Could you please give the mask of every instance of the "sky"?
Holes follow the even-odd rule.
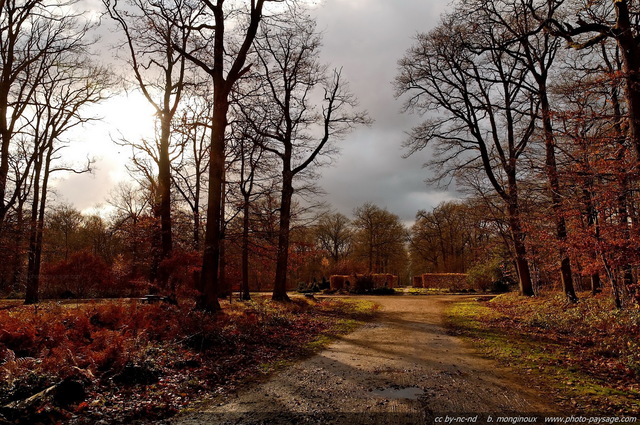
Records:
[[[340,152],[332,164],[319,170],[318,185],[326,192],[322,199],[335,211],[351,216],[353,209],[369,201],[396,214],[407,224],[413,222],[417,210],[430,210],[441,202],[456,197],[453,188],[449,191],[427,186],[424,181],[428,172],[422,165],[429,159],[426,151],[405,159],[402,144],[406,137],[406,132],[422,120],[419,116],[401,112],[402,99],[395,99],[393,81],[397,73],[397,62],[411,45],[416,34],[433,28],[449,4],[450,0],[324,0],[311,13],[316,16],[319,30],[323,31],[322,61],[332,67],[341,67],[351,90],[359,100],[360,108],[366,109],[374,121],[371,126],[357,128],[338,143]],[[73,136],[82,140],[71,152],[65,153],[69,161],[80,161],[87,156],[96,158],[93,174],[64,176],[56,180],[55,199],[59,202],[67,202],[86,212],[104,206],[110,192],[119,181],[128,180],[125,166],[131,153],[129,149],[115,145],[112,140],[124,135],[129,138],[139,138],[151,131],[153,111],[140,95],[130,92],[129,97],[117,96],[102,104],[96,113],[103,121],[86,127]],[[105,47],[102,59],[109,60],[114,54]]]

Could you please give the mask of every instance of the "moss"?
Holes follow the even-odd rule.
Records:
[[[274,360],[276,361],[268,362],[260,364],[258,368],[261,373],[265,375],[269,375],[274,372],[283,369],[293,363],[289,360]]]
[[[473,345],[484,355],[510,367],[520,376],[526,375],[528,380],[556,395],[558,405],[563,405],[573,413],[593,414],[610,413],[627,413],[638,408],[639,393],[631,389],[617,389],[606,379],[582,371],[575,352],[570,351],[562,338],[552,338],[547,333],[562,330],[566,322],[576,315],[571,311],[557,317],[545,316],[544,310],[528,316],[524,313],[515,318],[506,316],[492,305],[470,301],[461,301],[451,305],[446,312],[446,324],[454,334],[461,336]],[[495,304],[508,305],[518,302],[523,303],[522,299],[509,294],[497,297],[490,302]],[[531,307],[531,312],[535,311],[538,300],[533,300]],[[512,323],[524,323],[525,328],[520,329]],[[522,306],[521,310],[527,310],[527,306]],[[536,334],[530,329],[539,330]]]

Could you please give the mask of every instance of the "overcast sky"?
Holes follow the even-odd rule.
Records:
[[[357,129],[340,142],[340,154],[332,165],[321,170],[319,184],[326,193],[325,200],[335,210],[350,216],[354,208],[366,202],[372,202],[398,215],[406,223],[412,222],[418,209],[429,210],[444,200],[451,199],[454,194],[427,187],[424,181],[427,171],[421,166],[427,159],[428,152],[419,153],[408,159],[403,159],[402,143],[408,130],[420,121],[421,117],[400,113],[402,101],[394,98],[393,80],[397,72],[397,62],[412,43],[414,34],[430,30],[438,21],[440,15],[448,6],[450,0],[325,0],[314,12],[318,20],[318,28],[324,32],[322,59],[332,67],[343,67],[343,74],[360,103],[360,107],[367,110],[374,122],[371,126]],[[101,108],[100,114],[106,123],[88,127],[82,137],[85,141],[68,156],[88,155],[97,157],[96,169],[92,176],[70,176],[57,181],[56,200],[68,202],[85,211],[104,202],[113,186],[120,180],[127,178],[124,166],[130,155],[130,150],[112,145],[109,135],[116,136],[119,131],[131,138],[145,133],[144,117],[151,117],[152,111],[140,97],[133,96],[127,100],[120,97],[111,100]],[[104,54],[110,57],[114,53],[105,49]],[[136,119],[131,118],[134,110]]]

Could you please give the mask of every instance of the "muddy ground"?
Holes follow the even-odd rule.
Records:
[[[374,321],[343,337],[313,357],[285,368],[263,383],[249,387],[174,418],[171,423],[175,425],[236,424],[418,424],[445,423],[478,423],[495,422],[499,416],[525,418],[535,414],[551,413],[557,410],[545,401],[545,395],[507,370],[480,356],[458,338],[447,334],[443,324],[443,313],[448,303],[459,300],[460,296],[395,296],[369,298],[381,305],[381,312]]]

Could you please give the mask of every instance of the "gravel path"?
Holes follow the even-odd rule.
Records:
[[[175,425],[232,424],[413,424],[447,423],[448,416],[459,423],[484,423],[488,414],[500,416],[525,416],[529,413],[544,413],[552,410],[532,388],[527,388],[507,370],[498,367],[494,362],[480,357],[456,337],[448,335],[442,324],[442,315],[447,303],[461,298],[453,296],[397,296],[370,298],[381,305],[381,312],[375,321],[344,337],[313,357],[295,364],[274,375],[265,383],[251,387],[206,406],[195,412],[182,414],[171,422]]]

